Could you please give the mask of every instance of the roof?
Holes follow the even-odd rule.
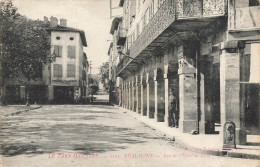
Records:
[[[79,32],[80,34],[80,35],[82,42],[83,46],[87,47],[87,43],[85,35],[85,32],[82,30],[74,28],[66,27],[58,25],[57,27],[49,27],[45,29],[48,31],[57,31],[72,32]]]
[[[123,7],[124,1],[125,0],[120,0],[119,6]]]
[[[110,34],[114,35],[112,34],[114,34],[114,30],[116,30],[120,21],[122,21],[122,17],[117,17],[113,19],[110,31]]]

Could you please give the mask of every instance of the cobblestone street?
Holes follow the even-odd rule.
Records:
[[[54,106],[43,106],[42,108],[7,117],[2,118],[1,123],[0,130],[1,159],[3,167],[39,167],[58,166],[62,167],[67,166],[172,166],[177,163],[180,166],[199,166],[207,164],[207,166],[239,166],[257,166],[258,162],[257,160],[238,159],[214,156],[185,151],[173,141],[166,139],[163,135],[140,122],[126,112],[122,111],[116,107],[103,105],[58,105]]]

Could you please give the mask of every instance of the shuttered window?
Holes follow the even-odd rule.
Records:
[[[75,77],[75,65],[73,64],[68,64],[67,67],[67,77]]]
[[[68,57],[71,58],[75,58],[76,56],[76,47],[74,46],[68,46]]]
[[[54,64],[54,77],[62,77],[62,65],[60,64]]]
[[[54,53],[56,57],[62,57],[62,46],[55,45],[54,48]]]

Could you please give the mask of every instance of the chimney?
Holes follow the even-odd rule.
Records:
[[[48,17],[44,16],[44,24],[47,24],[48,22]]]
[[[60,19],[60,26],[67,27],[67,19]]]
[[[53,27],[57,27],[58,25],[58,19],[56,17],[52,17],[51,15],[50,22],[50,26]]]

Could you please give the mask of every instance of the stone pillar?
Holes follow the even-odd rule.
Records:
[[[158,97],[158,94],[157,89],[158,85],[157,78],[157,69],[155,69],[154,72],[154,117],[156,122],[158,122],[158,99],[157,101]]]
[[[164,56],[164,75],[165,91],[164,89],[165,95],[165,113],[164,120],[166,125],[169,126],[170,126],[171,123],[170,122],[169,105],[169,88],[168,73],[168,65],[169,67],[168,63],[169,64],[168,60],[168,56],[166,53]]]
[[[134,83],[133,79],[131,83],[132,91],[132,111],[135,111],[135,102],[134,94],[135,90],[134,87]]]
[[[25,86],[20,86],[20,98],[22,101],[26,100],[26,91]]]
[[[169,86],[168,88],[169,84],[167,76],[167,73],[164,77],[165,77],[165,82],[164,80],[165,84],[165,115],[164,119],[167,126],[170,126],[170,122],[169,107],[169,100],[168,96],[169,98],[169,92],[168,94],[169,90]]]
[[[155,99],[155,112],[154,117],[155,115],[155,120],[158,122],[164,122],[165,108],[165,99],[164,86],[163,70],[160,68],[156,68],[154,71],[154,76],[155,96],[154,101]]]
[[[178,71],[179,79],[179,107],[180,113],[179,126],[180,130],[184,133],[188,133],[192,131],[192,130],[196,130],[197,124],[197,112],[198,108],[197,103],[197,88],[196,73],[196,69],[184,58],[183,53],[183,46],[179,46],[181,47],[178,47],[178,59],[179,67]]]
[[[120,85],[119,88],[119,106],[122,106],[122,85]]]
[[[54,99],[54,86],[50,85],[48,87],[48,101],[51,103]]]
[[[131,101],[131,84],[130,80],[128,84],[129,90],[129,94],[128,92],[129,96],[129,105],[128,109],[131,110],[132,106]]]
[[[139,113],[139,104],[140,106],[139,101],[139,89],[138,88],[139,84],[137,83],[139,83],[138,79],[138,75],[136,75],[136,86],[135,84],[136,88],[136,112]]]
[[[150,91],[149,76],[149,69],[147,69],[146,74],[146,85],[147,89],[146,87],[147,91],[147,100],[146,98],[147,102],[147,109],[146,114],[147,112],[147,117],[150,118]]]
[[[240,56],[243,51],[244,47],[244,43],[241,41],[228,41],[230,42],[225,42],[221,44],[222,53],[220,56],[220,89],[221,95],[220,93],[221,109],[221,124],[223,128],[225,123],[229,120],[234,121],[236,128],[236,144],[246,144],[245,118],[244,110],[240,105],[240,78]],[[223,130],[221,130],[221,138],[223,134]]]
[[[123,81],[122,86],[122,107],[125,108],[125,85]]]
[[[144,102],[143,104],[144,99],[143,92],[143,75],[141,71],[140,80],[140,87],[141,101],[140,111],[141,109],[140,113],[141,111],[141,115],[144,115],[144,110],[143,112],[144,106],[143,108]]]
[[[206,44],[201,44],[200,49],[200,57],[198,65],[200,66],[200,106],[201,112],[199,126],[199,132],[202,134],[210,134],[214,133],[215,129],[215,125],[213,119],[214,115],[213,111],[212,94],[215,93],[212,88],[213,84],[213,57],[208,56],[210,55],[212,51],[212,47],[210,43]]]
[[[129,107],[129,86],[127,82],[126,83],[126,109],[130,108]]]
[[[127,88],[126,83],[124,84],[125,88],[124,95],[125,93],[124,98],[125,103],[124,101],[125,104],[125,107],[123,108],[127,108]]]

